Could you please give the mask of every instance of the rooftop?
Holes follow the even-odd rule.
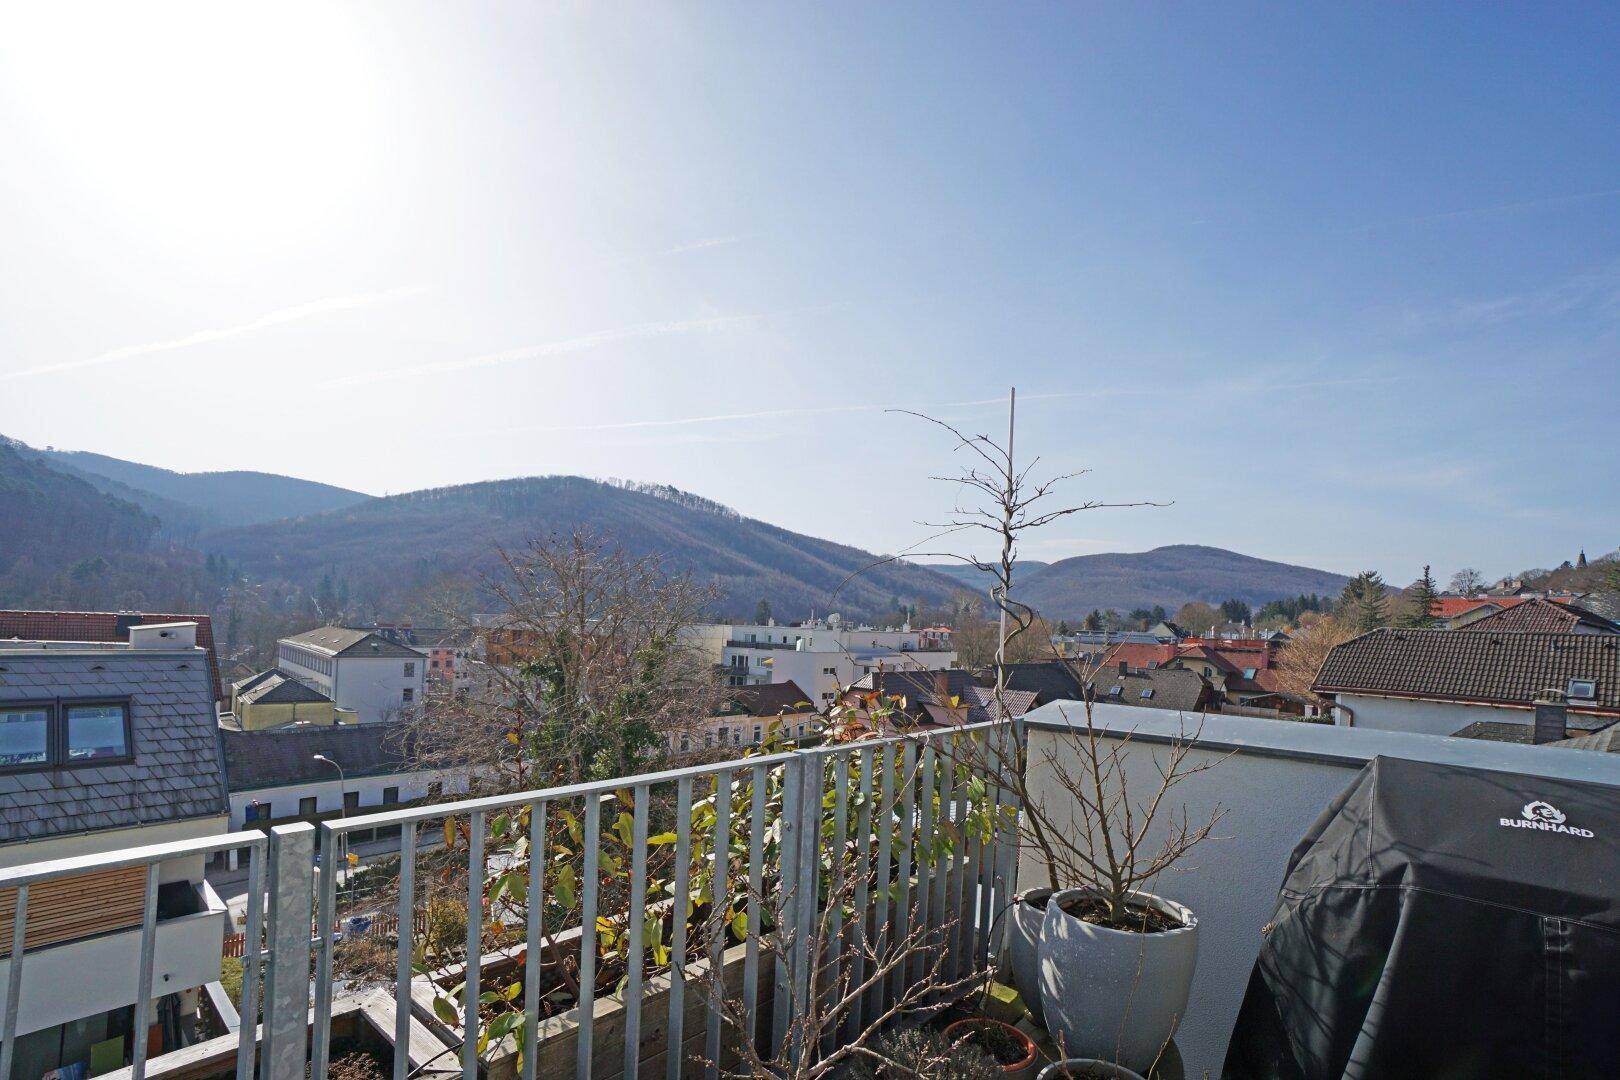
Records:
[[[128,642],[130,626],[182,622],[196,622],[196,642],[207,652],[214,697],[224,698],[210,616],[205,614],[165,614],[129,611],[119,612],[20,610],[0,610],[0,639],[16,639],[36,641]]]
[[[336,762],[348,777],[401,773],[412,771],[406,751],[406,733],[402,724],[384,723],[349,725],[292,725],[260,731],[222,731],[226,772],[231,792],[240,792],[333,779],[333,767],[313,758],[318,753]]]
[[[337,658],[384,657],[419,659],[422,655],[415,650],[391,640],[376,631],[332,626],[324,626],[279,640],[326,652]]]
[[[1550,599],[1532,598],[1483,617],[1459,629],[1468,632],[1489,632],[1493,631],[1620,634],[1620,625],[1601,615],[1572,603]]]

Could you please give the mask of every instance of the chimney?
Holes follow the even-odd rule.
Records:
[[[187,649],[195,647],[197,624],[192,621],[132,626],[129,631],[129,643],[132,650],[158,650]]]
[[[1118,661],[1117,668],[1119,676],[1123,677],[1129,674],[1129,670],[1128,661],[1122,659]]]
[[[1567,737],[1567,708],[1565,696],[1561,691],[1549,688],[1541,692],[1534,700],[1535,709],[1533,743],[1539,745],[1562,740]]]

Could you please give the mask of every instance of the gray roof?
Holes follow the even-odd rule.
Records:
[[[1209,688],[1203,677],[1194,671],[1174,668],[1130,669],[1122,676],[1116,667],[1104,667],[1093,676],[1090,686],[1094,701],[1187,712],[1198,712],[1207,705]],[[1121,689],[1117,696],[1112,691],[1116,685]],[[1145,691],[1152,691],[1147,697],[1142,696]]]
[[[216,713],[212,672],[205,649],[173,651],[133,651],[125,647],[92,650],[0,650],[0,704],[60,698],[129,698],[135,760],[129,763],[0,774],[0,843],[222,815],[228,811]]]
[[[221,731],[230,791],[241,792],[334,779],[336,774],[332,766],[312,759],[318,753],[338,763],[348,778],[414,771],[406,758],[406,729],[399,723],[321,726],[297,725],[258,731]]]
[[[810,702],[807,694],[792,680],[780,683],[770,683],[729,689],[727,695],[729,708],[733,713],[762,717],[774,717],[783,713],[814,712],[815,708]]]
[[[422,653],[393,641],[374,631],[331,626],[325,626],[281,639],[299,645],[324,651],[341,658],[360,657],[387,657],[419,659]]]
[[[258,679],[252,686],[239,692],[240,700],[247,704],[278,704],[329,703],[331,699],[317,690],[284,673],[271,670],[266,678]]]
[[[1075,665],[1056,660],[1044,662],[1012,663],[1004,665],[1008,689],[1033,692],[1041,705],[1059,700],[1083,700],[1084,691],[1082,681],[1075,671]],[[984,680],[993,683],[995,674],[992,668],[983,676]]]
[[[918,721],[933,722],[937,719],[934,706],[949,707],[947,699],[954,697],[967,711],[966,722],[971,724],[991,721],[1000,714],[996,705],[994,691],[977,685],[972,672],[956,668],[933,671],[895,671],[873,672],[855,683],[854,690],[875,689],[884,694],[905,697],[905,712]],[[1033,691],[1009,689],[1004,696],[1005,707],[1012,718],[1020,717],[1036,705],[1039,697]]]

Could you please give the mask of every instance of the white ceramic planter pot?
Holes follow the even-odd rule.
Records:
[[[1048,887],[1028,891],[1020,895],[1007,914],[1008,925],[1007,950],[1010,983],[1019,993],[1034,1023],[1044,1026],[1039,977],[1039,946],[1045,903],[1053,892]]]
[[[1197,957],[1197,922],[1192,912],[1182,905],[1145,893],[1132,894],[1132,901],[1156,908],[1182,924],[1175,930],[1147,934],[1116,930],[1089,923],[1063,911],[1064,902],[1086,895],[1081,889],[1056,893],[1046,905],[1039,947],[1040,992],[1046,1027],[1065,1055],[1111,1061],[1145,1075],[1172,1038],[1186,1008]]]
[[[1140,1074],[1118,1065],[1093,1059],[1070,1058],[1045,1066],[1037,1080],[1145,1080]]]

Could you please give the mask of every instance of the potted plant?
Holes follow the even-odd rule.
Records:
[[[1038,1080],[1145,1080],[1140,1074],[1115,1064],[1088,1058],[1070,1058],[1050,1064],[1039,1073]]]
[[[1051,736],[1057,744],[1043,748],[1040,766],[1020,778],[1025,837],[1041,854],[1053,890],[1042,915],[1038,947],[1038,994],[1045,1025],[1064,1055],[1097,1059],[1147,1074],[1166,1050],[1185,1011],[1197,958],[1198,920],[1188,907],[1154,893],[1154,884],[1209,835],[1224,813],[1219,806],[1199,824],[1183,808],[1172,810],[1171,789],[1219,762],[1196,754],[1197,730],[1163,746],[1139,749],[1152,759],[1147,770],[1128,768],[1132,740],[1097,730],[1089,701],[1082,702],[1083,723],[1062,712],[1068,725]]]
[[[1037,1068],[1038,1050],[1034,1041],[1025,1033],[1012,1025],[985,1016],[974,1016],[958,1020],[946,1026],[944,1036],[953,1048],[969,1047],[981,1053],[993,1062],[999,1075],[1007,1080],[1033,1080]]]
[[[1044,1027],[1044,1017],[1040,999],[1038,971],[1040,934],[1046,908],[1054,890],[1048,886],[1022,892],[1013,898],[1013,904],[1006,914],[1007,926],[1005,963],[1012,986],[1016,989],[1033,1022]]]

